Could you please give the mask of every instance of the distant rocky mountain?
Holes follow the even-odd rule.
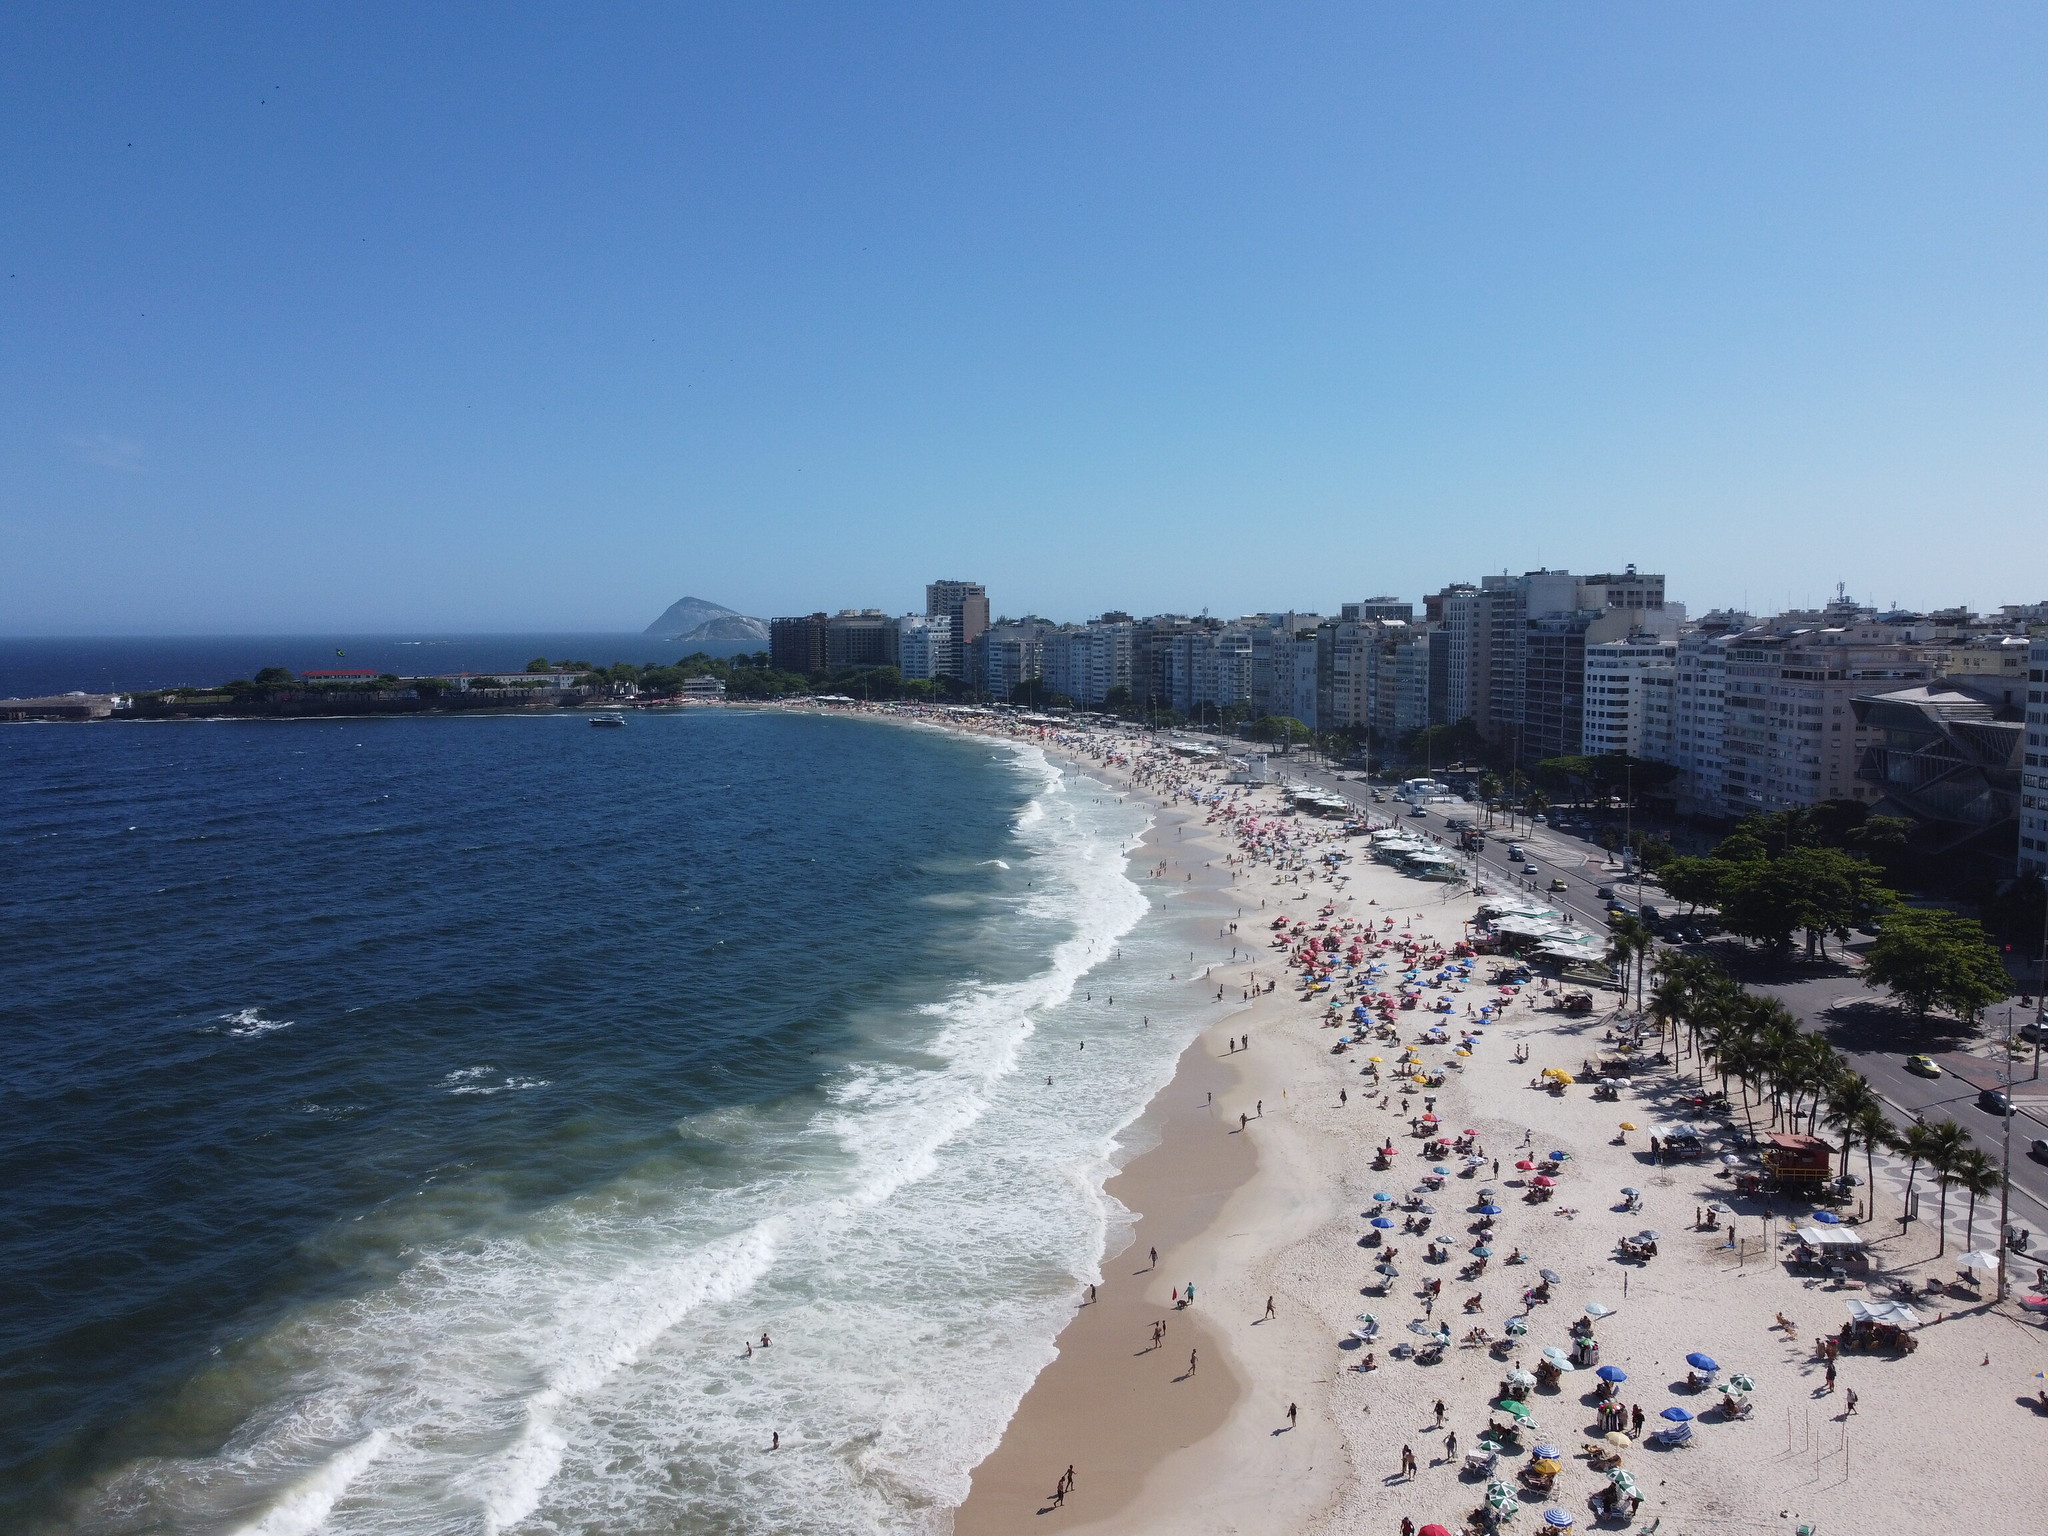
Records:
[[[769,639],[769,627],[765,621],[744,615],[723,606],[693,597],[683,597],[673,604],[643,632],[648,635],[685,642],[708,642],[755,641],[765,644]]]

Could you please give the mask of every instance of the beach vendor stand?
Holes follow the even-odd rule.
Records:
[[[1918,1348],[1918,1339],[1908,1330],[1919,1326],[1920,1321],[1916,1313],[1903,1302],[1867,1300],[1859,1297],[1849,1297],[1845,1299],[1852,1320],[1837,1337],[1842,1350],[1881,1350],[1894,1353],[1911,1353]]]

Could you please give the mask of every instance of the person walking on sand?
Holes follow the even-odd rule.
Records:
[[[1837,1367],[1835,1362],[1831,1359],[1826,1361],[1824,1370],[1825,1380],[1825,1394],[1831,1395],[1836,1391],[1837,1377]]]
[[[1150,1266],[1156,1269],[1158,1258],[1156,1246],[1149,1248],[1149,1258]]]
[[[1275,1305],[1273,1296],[1269,1295],[1266,1301],[1264,1313],[1265,1319],[1270,1320],[1275,1317]]]
[[[1858,1395],[1855,1389],[1852,1387],[1845,1390],[1846,1404],[1845,1416],[1856,1414],[1858,1405]]]
[[[1070,1463],[1062,1477],[1062,1484],[1067,1491],[1071,1492],[1075,1485],[1075,1467]]]
[[[1455,1428],[1448,1433],[1445,1448],[1445,1460],[1455,1463],[1458,1453],[1458,1439]]]
[[[1639,1403],[1631,1409],[1632,1433],[1640,1439],[1646,1417]],[[1853,1389],[1851,1395],[1853,1400]]]
[[[1290,1402],[1286,1415],[1291,1430],[1296,1426],[1298,1410],[1296,1403]]]
[[[1445,1403],[1441,1400],[1436,1400],[1433,1405],[1435,1422],[1435,1427],[1441,1429],[1447,1411]]]
[[[1198,1349],[1191,1349],[1186,1375],[1191,1379],[1196,1373],[1198,1365]]]
[[[771,1446],[771,1450],[779,1450],[779,1431],[772,1432]]]
[[[1401,1453],[1401,1470],[1400,1475],[1404,1477],[1412,1477],[1416,1475],[1418,1468],[1416,1457],[1411,1447],[1404,1444]]]

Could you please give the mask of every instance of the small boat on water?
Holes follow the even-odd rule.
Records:
[[[626,725],[626,720],[623,714],[615,713],[594,714],[590,717],[589,724],[595,727],[610,727],[621,728]]]

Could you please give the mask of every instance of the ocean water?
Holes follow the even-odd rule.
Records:
[[[1099,1191],[1195,1023],[1169,1002],[1191,941],[1171,893],[1132,882],[1124,866],[1146,812],[1033,750],[864,719],[709,710],[594,732],[579,718],[16,726],[0,732],[1,909],[10,939],[5,1113],[0,1115],[0,1529],[41,1533],[836,1533],[940,1530],[1124,1217]]]
[[[688,650],[724,657],[765,647],[728,641],[687,646],[634,633],[485,633],[481,634],[367,634],[156,637],[0,637],[0,698],[52,696],[72,692],[102,693],[184,686],[211,687],[276,664],[292,670],[369,669],[409,676],[464,671],[518,669],[537,656],[595,664],[673,662]]]

